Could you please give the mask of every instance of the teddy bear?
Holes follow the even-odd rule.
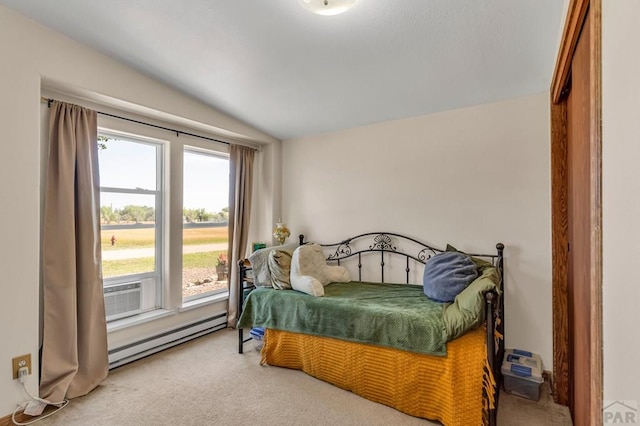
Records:
[[[297,248],[294,252],[291,261],[290,281],[292,289],[314,296],[324,296],[324,286],[330,283],[337,282],[350,282],[351,278],[347,269],[341,266],[333,266],[327,265],[325,257],[321,247],[317,244],[307,244]]]

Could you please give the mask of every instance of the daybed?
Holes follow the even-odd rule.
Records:
[[[457,251],[449,246],[443,251],[409,237],[393,233],[376,232],[358,235],[335,244],[319,244],[325,252],[327,264],[345,265],[352,261],[357,281],[330,283],[324,287],[324,297],[315,297],[296,291],[253,286],[252,277],[259,275],[244,261],[240,261],[239,352],[243,351],[243,328],[265,327],[262,364],[297,369],[376,402],[386,404],[410,415],[439,421],[446,425],[495,425],[501,361],[504,352],[503,291],[503,244],[497,244],[497,254],[465,255],[477,266],[478,276],[450,303],[439,303],[428,298],[422,285],[412,285],[421,269],[430,268],[449,251]],[[363,275],[371,276],[371,268],[364,264],[367,259],[377,262],[376,283],[363,281]],[[397,280],[397,272],[402,272],[404,284],[388,284]],[[304,245],[304,236],[300,235],[300,245]]]

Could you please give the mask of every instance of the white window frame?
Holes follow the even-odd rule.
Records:
[[[106,321],[110,322],[142,314],[151,311],[163,308],[164,302],[163,292],[165,279],[164,268],[165,260],[163,255],[165,242],[164,231],[166,227],[164,219],[165,215],[165,161],[166,141],[146,137],[142,135],[135,135],[98,127],[98,135],[100,136],[153,146],[156,148],[156,190],[150,190],[139,188],[132,189],[128,188],[108,187],[100,186],[100,192],[119,194],[154,195],[155,224],[154,271],[103,278],[103,289],[147,279],[155,279],[155,302],[153,307],[136,311],[131,311],[109,317]]]
[[[209,149],[195,146],[188,144],[183,144],[183,154],[188,153],[202,155],[226,160],[230,161],[229,155]],[[228,289],[220,289],[185,297],[183,297],[183,303],[186,304],[202,299],[213,296],[216,296],[224,293],[228,293]],[[183,262],[181,262],[181,276],[183,273]],[[184,193],[184,181],[181,189]],[[231,271],[231,265],[228,264],[229,271]],[[182,160],[184,167],[184,154]],[[228,255],[228,243],[227,246],[227,259]],[[184,231],[184,223],[183,225],[183,233]],[[227,277],[228,281],[231,278]],[[183,246],[184,248],[184,242],[182,242]]]
[[[167,322],[167,317],[172,317],[170,323],[177,327],[193,315],[202,315],[194,312],[213,305],[220,309],[220,303],[228,299],[229,294],[228,289],[215,293],[211,292],[194,299],[183,298],[182,285],[182,261],[183,233],[182,220],[184,179],[183,181],[184,152],[185,148],[218,156],[225,159],[229,159],[228,145],[170,132],[165,129],[99,115],[98,120],[98,133],[102,135],[142,142],[158,143],[163,145],[163,167],[159,167],[157,171],[162,171],[161,180],[165,193],[162,202],[164,209],[155,212],[162,216],[162,223],[159,222],[160,216],[156,217],[156,226],[162,227],[162,247],[156,247],[157,252],[156,259],[163,259],[162,269],[155,271],[161,274],[161,290],[155,293],[161,298],[156,309],[119,319],[111,319],[108,324],[108,331],[121,335],[121,330],[154,321]],[[140,278],[140,276],[131,275],[126,278]],[[113,284],[122,283],[116,282],[114,277]]]

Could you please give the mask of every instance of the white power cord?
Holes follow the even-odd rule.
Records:
[[[29,402],[19,405],[14,411],[12,415],[12,420],[15,425],[20,426],[30,425],[40,420],[48,417],[56,413],[69,404],[68,400],[64,400],[60,402],[53,402],[33,396],[28,390],[25,385],[29,372],[27,367],[21,367],[18,371],[18,379],[27,395],[32,399]],[[58,409],[44,415],[41,415],[27,422],[20,422],[16,420],[16,416],[20,410],[25,410],[29,404],[33,403],[34,401],[41,404],[54,406]]]

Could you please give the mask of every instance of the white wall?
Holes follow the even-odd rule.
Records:
[[[603,121],[603,283],[604,401],[623,400],[635,401],[640,404],[640,371],[632,366],[640,349],[640,331],[638,316],[638,304],[640,300],[640,286],[636,279],[636,266],[640,257],[640,169],[637,164],[640,158],[640,57],[637,53],[637,41],[640,37],[640,28],[637,21],[640,16],[640,3],[636,0],[619,0],[615,1],[603,1],[602,55]]]
[[[293,234],[304,233],[316,241],[333,242],[357,233],[380,230],[404,233],[442,248],[449,243],[465,251],[494,252],[497,241],[505,243],[506,291],[506,345],[541,353],[545,369],[552,370],[552,340],[550,222],[550,158],[549,99],[548,92],[519,99],[413,118],[381,123],[313,137],[283,142],[283,218],[290,225]]]
[[[74,88],[77,93],[93,93],[96,101],[116,101],[123,107],[194,125],[200,128],[218,132],[225,136],[260,143],[279,144],[275,139],[177,92],[59,34],[45,28],[0,5],[0,91],[2,98],[0,105],[0,199],[3,203],[0,218],[0,417],[13,412],[16,403],[26,400],[17,382],[11,379],[11,357],[30,352],[36,368],[28,383],[31,393],[37,393],[38,356],[40,179],[40,136],[41,86]],[[278,193],[273,174],[276,148],[266,148],[267,160],[262,162],[262,172],[269,182],[268,191]],[[183,315],[193,320],[218,312],[220,307],[210,306],[206,309],[188,311]],[[149,322],[141,327],[150,334],[155,328],[168,329],[177,316],[173,316],[153,326]],[[258,228],[254,232],[264,238],[270,231]],[[274,222],[270,216],[264,222]],[[258,205],[268,204],[258,200]]]

